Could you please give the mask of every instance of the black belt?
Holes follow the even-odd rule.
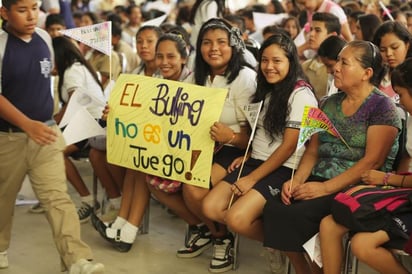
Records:
[[[17,127],[0,127],[0,132],[16,133],[20,133],[24,132],[23,130]]]

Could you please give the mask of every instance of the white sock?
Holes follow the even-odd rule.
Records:
[[[110,204],[115,208],[113,209],[120,209],[121,199],[122,197],[120,196],[116,198],[110,198],[109,200]]]
[[[116,229],[121,229],[127,222],[127,220],[119,216],[117,216],[115,220],[111,225],[111,228]]]
[[[135,226],[128,222],[120,229],[120,239],[120,240],[127,243],[132,243],[135,241],[136,235],[138,231],[138,227]],[[114,238],[117,236],[117,232],[119,229],[107,228],[106,231],[106,235],[110,238]]]
[[[80,197],[82,202],[86,203],[92,207],[93,207],[94,201],[94,199],[92,195],[90,195],[86,196]]]

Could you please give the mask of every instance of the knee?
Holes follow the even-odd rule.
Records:
[[[242,234],[242,232],[245,227],[245,222],[244,217],[242,213],[236,210],[228,210],[226,214],[226,218],[225,220],[227,225],[231,231]]]
[[[212,220],[218,220],[218,215],[217,213],[218,209],[217,209],[215,201],[212,199],[207,198],[209,197],[205,197],[202,202],[201,205],[201,209],[204,216]]]
[[[357,234],[356,234],[352,237],[351,242],[351,250],[354,256],[358,258],[360,261],[364,261],[371,257],[371,246],[365,241],[361,235]]]
[[[335,229],[336,223],[331,215],[328,215],[321,220],[319,231],[321,236],[324,235],[330,235],[330,233],[334,233],[335,231]]]

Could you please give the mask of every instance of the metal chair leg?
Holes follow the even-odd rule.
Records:
[[[140,234],[148,234],[149,230],[149,226],[150,212],[150,203],[149,203],[146,208],[145,211],[142,222],[139,228]]]
[[[350,241],[351,240],[347,239],[344,246],[344,261],[343,270],[343,274],[348,274],[350,273],[349,270],[351,262],[352,257],[350,249]]]
[[[234,237],[233,254],[232,252],[233,260],[232,270],[236,270],[239,266],[239,262],[238,258],[239,254],[239,247],[240,239],[238,234],[236,233],[235,233]]]
[[[93,199],[94,211],[98,210],[97,209],[98,200],[97,196],[98,192],[98,179],[94,171],[93,172],[93,184],[92,188]]]

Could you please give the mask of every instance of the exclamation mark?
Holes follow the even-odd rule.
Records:
[[[192,178],[192,174],[191,172],[196,163],[198,159],[200,154],[201,154],[201,150],[193,150],[192,153],[191,158],[190,171],[186,172],[185,175],[186,180],[190,181]]]

